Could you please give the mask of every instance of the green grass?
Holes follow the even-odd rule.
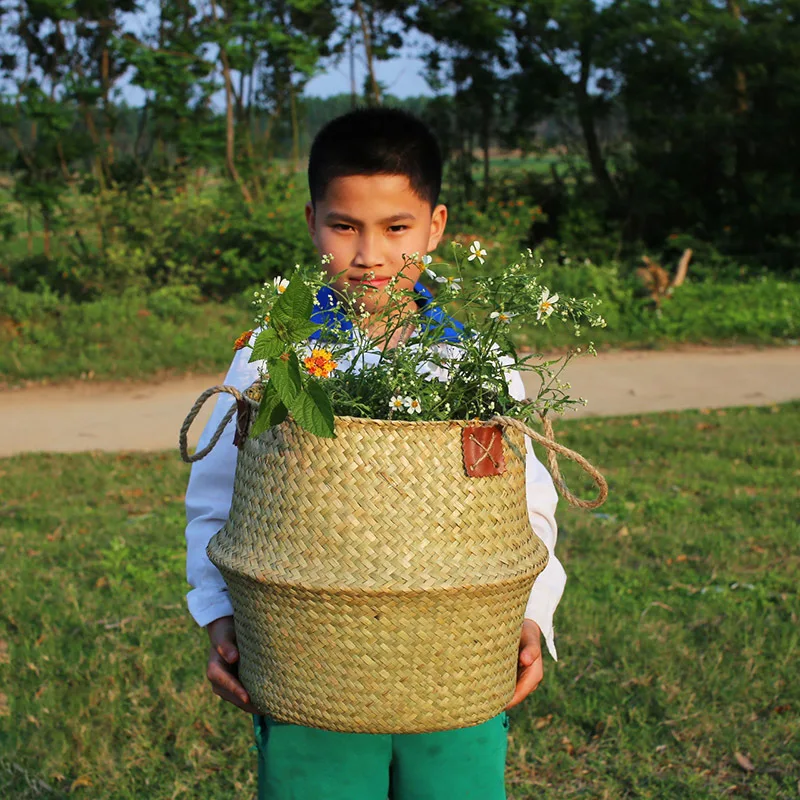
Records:
[[[84,378],[102,380],[148,379],[155,375],[220,372],[227,368],[233,354],[232,345],[236,337],[251,324],[251,315],[242,303],[193,303],[132,293],[120,298],[111,298],[85,304],[64,303],[46,311],[35,310],[20,323],[0,316],[0,382],[13,385],[31,381],[59,381]]]
[[[510,798],[713,798],[731,796],[760,800],[797,797],[800,774],[800,684],[797,680],[800,566],[796,490],[800,468],[800,402],[777,407],[562,422],[556,426],[562,440],[604,469],[612,491],[601,515],[562,508],[559,551],[570,578],[557,617],[559,663],[546,659],[545,681],[535,695],[512,711],[507,774]],[[173,452],[150,454],[25,455],[0,462],[0,796],[22,800],[76,795],[88,798],[248,798],[254,796],[256,762],[249,718],[212,695],[204,676],[207,642],[184,608],[183,494],[189,470]],[[573,470],[566,473],[577,489],[586,488]]]
[[[148,379],[155,375],[223,372],[230,363],[232,341],[252,324],[247,298],[223,303],[189,301],[176,288],[149,295],[131,293],[80,305],[0,286],[0,306],[5,306],[5,315],[0,311],[0,384],[19,384],[32,381],[59,381],[89,377],[99,380]],[[685,343],[727,345],[739,344],[778,345],[796,342],[800,334],[800,286],[771,279],[750,284],[730,285],[699,284],[682,287],[681,294],[664,303],[661,314],[633,304],[628,296],[616,307],[611,300],[600,309],[610,325],[586,332],[584,343],[592,338],[599,348],[663,348]],[[570,327],[554,323],[549,326],[515,330],[517,345],[547,352],[579,344]]]

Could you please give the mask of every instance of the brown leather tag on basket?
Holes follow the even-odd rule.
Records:
[[[246,400],[237,400],[236,430],[233,445],[240,448],[244,445],[247,438],[247,434],[249,429],[250,417],[250,406]]]
[[[499,475],[504,473],[506,468],[503,454],[502,431],[501,426],[475,426],[462,429],[462,440],[465,470],[469,477],[483,477]]]

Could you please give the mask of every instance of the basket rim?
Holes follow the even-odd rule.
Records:
[[[390,427],[421,427],[425,426],[436,427],[466,427],[487,425],[490,421],[477,418],[464,419],[464,418],[440,420],[384,419],[346,415],[334,414],[334,419],[349,424],[372,424]],[[280,423],[273,427],[279,427],[287,422],[291,422],[302,428],[289,411],[286,418]],[[263,385],[257,382],[248,388],[247,392]],[[501,423],[491,423],[495,426]]]
[[[334,415],[334,419],[343,423],[356,425],[363,424],[370,424],[388,427],[456,427],[460,428],[489,425],[489,420],[473,419],[423,420],[380,419],[345,415]],[[291,422],[301,428],[290,412],[286,419],[281,424]],[[500,426],[500,422],[490,423],[496,426]]]

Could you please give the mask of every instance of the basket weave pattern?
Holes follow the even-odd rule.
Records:
[[[523,434],[508,427],[503,433],[506,467],[504,475],[481,478],[466,477],[461,442],[462,422],[382,421],[337,417],[337,439],[320,439],[288,420],[256,438],[247,438],[239,454],[231,511],[225,527],[209,542],[208,555],[224,576],[233,602],[240,656],[239,676],[256,708],[278,720],[339,731],[382,733],[424,732],[478,724],[501,712],[514,692],[520,629],[532,584],[547,562],[547,550],[529,526],[525,489],[525,451]]]

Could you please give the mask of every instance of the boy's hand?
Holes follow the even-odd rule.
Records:
[[[516,690],[511,700],[504,710],[508,710],[522,701],[532,692],[536,689],[543,678],[543,661],[541,647],[541,632],[537,623],[526,618],[523,623],[520,643]]]
[[[248,713],[255,714],[260,713],[249,704],[249,696],[238,679],[238,663],[239,656],[236,640],[233,616],[226,616],[209,623],[206,627],[210,640],[210,650],[208,659],[207,676],[212,685],[214,693]]]

